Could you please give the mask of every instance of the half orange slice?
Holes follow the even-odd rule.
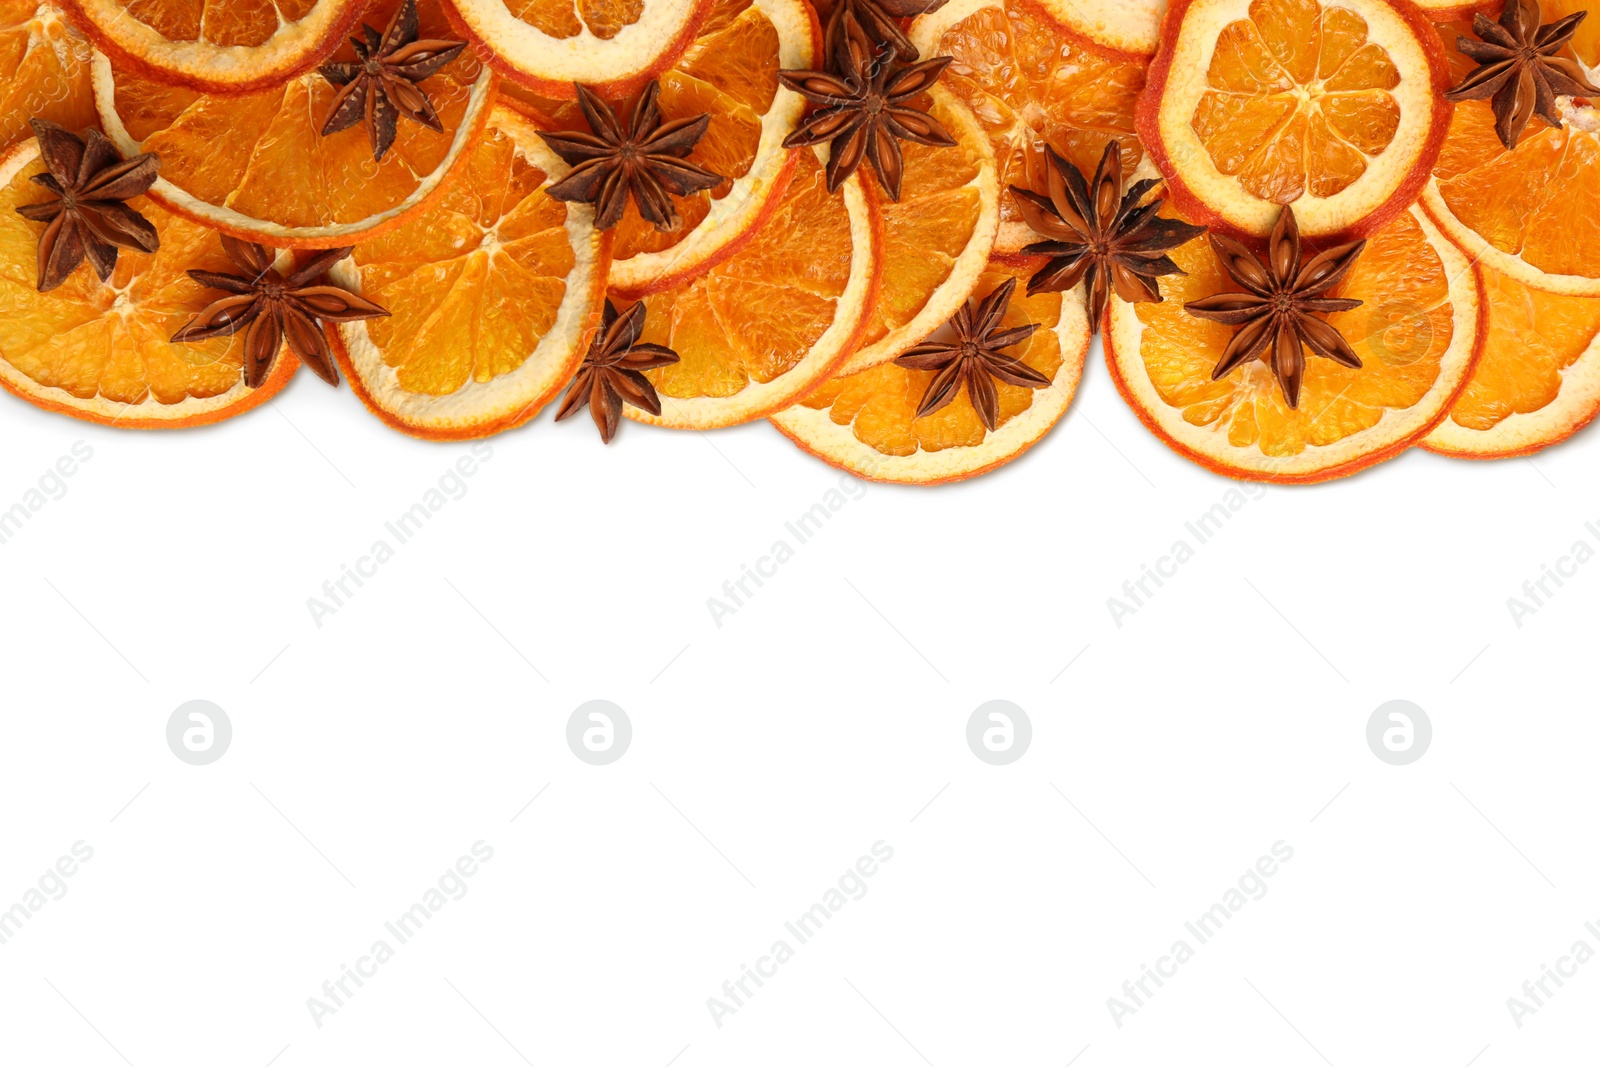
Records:
[[[244,333],[195,344],[174,344],[168,339],[217,295],[187,276],[188,268],[233,272],[216,233],[168,212],[145,196],[126,202],[155,226],[161,246],[153,255],[123,248],[108,282],[102,283],[86,263],[49,293],[37,292],[37,247],[44,225],[22,219],[15,208],[51,198],[32,178],[45,172],[36,141],[29,139],[0,155],[0,283],[7,313],[0,317],[0,386],[42,408],[94,422],[130,428],[180,428],[217,422],[262,404],[284,388],[300,361],[282,351],[262,387],[251,389],[243,381]],[[278,266],[289,266],[286,252]]]
[[[973,477],[1012,461],[1040,440],[1060,419],[1074,397],[1091,339],[1082,285],[1069,292],[1022,296],[1027,277],[1040,263],[995,263],[982,273],[972,295],[981,298],[1013,278],[1020,284],[1001,323],[1007,328],[1031,322],[1039,326],[1025,345],[1012,350],[1025,364],[1051,378],[1051,386],[1035,390],[997,382],[999,418],[995,431],[987,430],[964,390],[946,406],[918,419],[916,412],[934,372],[904,368],[892,362],[830,379],[800,402],[771,416],[771,422],[802,449],[834,466],[873,481],[931,485]]]
[[[1215,471],[1237,478],[1286,483],[1314,482],[1347,475],[1398,454],[1436,427],[1466,384],[1484,343],[1487,310],[1479,271],[1416,207],[1369,236],[1365,251],[1329,296],[1358,299],[1362,306],[1326,317],[1351,345],[1363,365],[1358,370],[1322,358],[1308,359],[1298,407],[1290,408],[1267,365],[1255,360],[1214,381],[1211,375],[1234,329],[1187,314],[1184,302],[1237,288],[1223,271],[1208,241],[1195,240],[1170,253],[1186,274],[1163,278],[1164,302],[1132,304],[1111,300],[1105,336],[1107,359],[1120,393],[1147,427],[1180,454]]]

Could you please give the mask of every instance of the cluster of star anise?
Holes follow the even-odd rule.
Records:
[[[802,147],[831,142],[825,180],[831,194],[867,161],[889,198],[899,200],[903,176],[903,159],[899,141],[944,147],[956,144],[937,119],[912,104],[935,83],[951,60],[947,55],[915,63],[918,53],[895,19],[935,9],[941,3],[920,3],[916,0],[840,0],[830,18],[824,46],[824,69],[779,71],[780,82],[818,107],[783,143],[787,147]]]

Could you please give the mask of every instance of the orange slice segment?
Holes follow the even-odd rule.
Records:
[[[187,268],[235,272],[215,233],[169,213],[145,196],[127,202],[156,228],[161,245],[154,255],[121,249],[111,278],[103,284],[85,263],[60,286],[45,294],[37,291],[37,247],[43,224],[27,221],[15,212],[18,206],[51,198],[31,177],[44,172],[36,140],[29,139],[0,155],[0,284],[7,313],[0,317],[0,386],[42,408],[94,422],[133,428],[187,427],[220,421],[264,403],[283,388],[300,362],[287,350],[280,353],[266,383],[253,390],[243,384],[243,333],[196,344],[172,344],[168,339],[217,295],[186,276]]]
[[[1432,182],[1424,189],[1422,201],[1441,228],[1469,253],[1497,271],[1545,291],[1584,296],[1600,296],[1600,110],[1592,100],[1557,97],[1556,107],[1563,116],[1563,128],[1552,128],[1536,117],[1525,128],[1515,149],[1507,151],[1496,136],[1489,100],[1457,103]],[[1458,35],[1473,36],[1465,21],[1438,27],[1457,80],[1476,66],[1454,47]],[[1590,17],[1580,26],[1573,57],[1600,64],[1597,18]],[[1548,22],[1567,12],[1546,2],[1540,6]]]
[[[1435,32],[1411,4],[1374,0],[1176,0],[1165,21],[1170,43],[1156,58],[1138,108],[1139,134],[1169,184],[1175,204],[1187,215],[1214,227],[1259,237],[1269,233],[1284,205],[1292,204],[1305,236],[1372,232],[1408,208],[1426,181],[1448,127],[1450,108],[1438,95],[1449,88],[1449,72]]]
[[[815,19],[803,0],[719,0],[697,37],[672,68],[661,73],[658,104],[666,121],[708,113],[711,123],[687,159],[728,179],[711,190],[673,199],[684,222],[675,232],[662,232],[643,220],[631,200],[614,232],[611,288],[635,296],[680,285],[734,253],[775,207],[791,175],[794,159],[781,143],[801,118],[806,103],[796,94],[779,88],[778,70],[810,68],[821,38]],[[542,128],[588,131],[574,101],[539,95],[509,82],[502,88],[502,96],[529,113]],[[632,111],[636,94],[615,105],[624,117]]]
[[[1059,420],[1069,405],[1080,379],[1091,337],[1082,285],[1065,294],[1023,295],[1027,278],[1039,263],[995,263],[979,276],[973,295],[981,299],[1010,278],[1020,283],[1002,322],[1008,327],[1034,322],[1039,326],[1027,343],[1012,350],[1023,362],[1053,379],[1050,387],[1033,390],[997,382],[1000,422],[993,432],[987,431],[964,391],[943,408],[919,419],[915,414],[933,372],[909,369],[890,363],[831,378],[802,401],[770,417],[773,424],[801,448],[832,465],[874,481],[935,485],[974,476],[1010,462],[1040,440]]]
[[[797,149],[796,173],[773,216],[736,255],[689,284],[645,297],[647,316],[641,340],[671,347],[681,358],[676,364],[644,372],[659,392],[663,413],[657,417],[630,406],[623,409],[630,419],[674,428],[707,429],[751,421],[786,406],[833,371],[857,343],[866,324],[882,270],[881,224],[855,177],[842,186],[840,195],[828,195],[821,161],[813,150]]]
[[[61,0],[101,51],[113,57],[118,66],[169,84],[185,86],[198,91],[243,92],[266,88],[316,66],[333,49],[361,12],[364,0],[235,0],[225,3],[207,3],[202,0]]]
[[[1416,207],[1369,236],[1365,251],[1331,295],[1363,300],[1362,306],[1326,317],[1351,345],[1364,366],[1353,370],[1323,358],[1308,358],[1298,408],[1289,408],[1267,365],[1255,360],[1214,382],[1210,374],[1235,330],[1185,313],[1185,301],[1236,288],[1222,271],[1208,242],[1196,240],[1170,253],[1186,274],[1163,279],[1164,303],[1129,304],[1112,299],[1105,338],[1108,361],[1120,392],[1147,426],[1177,452],[1215,471],[1237,478],[1278,482],[1313,482],[1346,475],[1396,455],[1435,427],[1464,386],[1482,348],[1485,330],[1481,274]]]
[[[572,97],[572,83],[582,83],[607,96],[633,94],[677,61],[713,7],[714,0],[448,0],[451,19],[460,32],[475,42],[499,71],[539,94]]]
[[[1566,439],[1589,423],[1600,409],[1600,298],[1565,296],[1538,291],[1498,271],[1484,269],[1489,313],[1485,351],[1464,392],[1451,408],[1448,417],[1420,443],[1428,450],[1465,458],[1499,458],[1527,455]]]
[[[397,224],[434,194],[488,119],[493,87],[493,74],[466,50],[420,85],[438,112],[442,133],[402,117],[392,148],[377,164],[361,124],[324,138],[319,132],[336,89],[315,71],[298,75],[271,89],[225,96],[162,85],[139,75],[115,69],[104,55],[94,57],[93,73],[96,104],[106,135],[126,154],[153,152],[161,157],[161,175],[149,194],[173,211],[244,239],[283,246],[330,247],[351,244]],[[422,38],[451,35],[436,0],[418,4]],[[399,0],[379,0],[362,18],[380,29],[387,24]],[[345,42],[335,57],[353,61],[354,53]]]
[[[999,210],[999,192],[993,151],[972,112],[942,86],[935,85],[929,96],[929,110],[958,143],[952,147],[926,147],[909,141],[903,146],[904,170],[900,201],[878,200],[884,231],[884,266],[882,283],[859,348],[846,361],[838,373],[847,374],[891,360],[944,323],[966,301],[985,268],[993,246]]]
[[[512,109],[497,108],[482,139],[473,148],[459,178],[427,209],[404,225],[361,245],[329,274],[336,282],[392,310],[391,318],[339,324],[340,361],[356,393],[385,423],[410,434],[435,440],[483,437],[525,423],[553,398],[581,361],[603,305],[609,240],[594,230],[592,208],[555,201],[544,191],[568,169],[537,137],[531,124]]]
[[[88,42],[68,24],[60,10],[51,3],[34,0],[0,0],[0,148],[9,147],[32,137],[29,120],[38,116],[76,131],[96,123],[89,77],[89,64],[92,51]]]
[[[923,56],[950,55],[954,58],[940,82],[973,111],[992,143],[997,162],[999,187],[1015,185],[1040,191],[1046,190],[1046,144],[1088,173],[1092,173],[1110,139],[1121,140],[1125,172],[1131,172],[1144,154],[1134,134],[1134,105],[1144,84],[1146,60],[1107,51],[1057,23],[1031,0],[951,0],[944,7],[916,19],[909,34]],[[1012,254],[1039,238],[1028,227],[1008,196],[1002,195],[995,252]]]

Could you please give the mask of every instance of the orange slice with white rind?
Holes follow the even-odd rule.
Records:
[[[1107,361],[1120,392],[1146,426],[1178,453],[1212,470],[1235,478],[1286,483],[1315,482],[1350,474],[1398,454],[1436,426],[1465,385],[1482,348],[1486,311],[1480,272],[1415,207],[1368,237],[1366,249],[1331,295],[1363,300],[1361,307],[1327,316],[1327,322],[1342,333],[1364,365],[1357,370],[1308,355],[1299,408],[1290,408],[1266,364],[1254,360],[1213,382],[1211,373],[1235,329],[1186,314],[1184,302],[1236,288],[1223,272],[1207,240],[1195,240],[1170,253],[1186,274],[1162,278],[1164,302],[1131,304],[1111,299],[1105,335]]]
[[[809,69],[820,44],[820,29],[804,0],[719,0],[694,41],[672,67],[660,75],[657,103],[666,121],[709,114],[708,129],[686,159],[728,179],[711,190],[673,199],[683,223],[675,232],[662,232],[644,220],[631,199],[613,233],[612,289],[635,296],[682,284],[735,252],[772,211],[793,171],[794,158],[781,142],[797,126],[806,105],[803,99],[778,83],[779,69]],[[502,99],[529,113],[543,129],[589,131],[574,101],[538,95],[512,83],[502,85]],[[626,120],[638,93],[611,103]]]
[[[929,110],[958,143],[950,147],[929,147],[906,141],[902,146],[904,169],[900,201],[878,200],[884,233],[884,265],[882,282],[860,345],[837,372],[845,375],[891,360],[941,326],[966,301],[986,267],[995,239],[1000,195],[993,150],[972,112],[942,86],[935,85],[929,95]]]
[[[1166,7],[1166,0],[1040,0],[1041,6],[1057,21],[1104,47],[1136,55],[1150,55],[1156,51],[1160,41],[1160,26]]]
[[[245,92],[268,87],[316,66],[338,43],[360,15],[365,0],[235,0],[208,3],[195,0],[61,0],[99,49],[112,57],[120,68],[138,71],[151,79],[210,92]]]
[[[603,306],[609,239],[594,229],[592,207],[552,199],[545,190],[568,171],[519,113],[498,107],[481,140],[473,147],[458,179],[419,215],[393,230],[361,245],[329,273],[333,280],[391,310],[389,318],[339,324],[339,360],[355,392],[386,424],[419,437],[454,440],[486,436],[525,423],[556,395],[581,362]]]
[[[635,92],[672,65],[691,42],[716,0],[446,0],[452,22],[461,34],[472,40],[501,73],[534,91],[548,95],[573,97],[573,83],[581,83],[609,97]]]
[[[175,212],[248,241],[290,247],[333,247],[354,244],[397,224],[435,195],[480,132],[490,112],[495,76],[465,50],[420,86],[436,109],[443,131],[435,131],[402,117],[392,146],[381,162],[373,162],[371,145],[361,124],[324,138],[319,132],[336,89],[315,71],[299,74],[274,88],[224,96],[164,85],[115,67],[102,53],[93,58],[95,100],[105,133],[125,155],[151,151],[161,158],[161,175],[148,194]],[[450,31],[435,0],[419,2],[420,37],[449,37]],[[362,15],[369,25],[386,26],[399,0],[380,0]],[[353,61],[354,53],[345,42],[334,57]]]
[[[1238,234],[1266,236],[1286,204],[1292,204],[1303,235],[1366,234],[1407,210],[1425,184],[1448,126],[1451,108],[1440,96],[1449,88],[1449,71],[1435,31],[1406,0],[1174,0],[1163,26],[1167,44],[1156,57],[1138,111],[1140,136],[1169,184],[1171,198],[1187,218]]]
[[[1600,297],[1576,297],[1543,292],[1492,269],[1483,268],[1489,307],[1487,339],[1483,355],[1464,392],[1451,407],[1449,415],[1420,444],[1424,449],[1458,457],[1487,459],[1524,456],[1563,441],[1592,421],[1600,407]]]
[[[0,148],[5,148],[33,137],[28,120],[40,117],[76,131],[96,123],[88,68],[92,51],[90,43],[69,24],[60,9],[45,0],[0,0]]]
[[[678,363],[644,372],[660,395],[662,412],[659,416],[628,406],[623,413],[631,419],[671,428],[704,430],[752,421],[785,407],[834,371],[857,343],[866,325],[882,271],[881,223],[855,175],[832,196],[827,192],[822,162],[814,149],[797,149],[796,172],[772,217],[736,255],[686,285],[644,297],[647,310],[641,341],[668,346],[680,356]]]
[[[1149,61],[1106,50],[1058,24],[1033,0],[950,0],[942,8],[916,18],[908,34],[923,56],[951,55],[953,59],[939,82],[970,108],[989,137],[996,157],[1001,200],[995,252],[1010,255],[1038,239],[1004,191],[1010,184],[1043,192],[1047,187],[1045,146],[1052,147],[1087,173],[1092,173],[1110,139],[1121,142],[1125,172],[1131,172],[1144,155],[1135,134],[1134,110]]]
[[[996,430],[987,431],[964,390],[944,408],[917,419],[916,411],[934,372],[910,369],[891,363],[833,377],[798,403],[769,417],[771,422],[802,449],[836,467],[873,481],[931,485],[968,478],[1010,462],[1040,440],[1061,418],[1073,398],[1091,342],[1083,286],[1067,292],[1023,296],[1027,278],[1041,263],[995,263],[981,274],[972,295],[981,299],[1010,278],[1019,282],[1003,322],[1007,327],[1033,322],[1039,326],[1027,343],[1008,350],[1051,379],[1051,386],[1034,390],[996,382],[1000,417]]]
[[[29,179],[45,171],[36,141],[29,139],[0,154],[0,282],[6,314],[0,317],[0,386],[42,408],[97,423],[133,428],[178,428],[213,423],[251,409],[279,393],[300,364],[287,349],[280,352],[266,383],[252,390],[243,381],[244,333],[195,344],[172,344],[169,338],[218,295],[187,276],[188,268],[235,272],[215,233],[162,209],[146,196],[127,201],[156,228],[161,246],[153,255],[121,248],[111,278],[103,284],[86,262],[49,293],[37,292],[37,248],[43,224],[27,221],[15,212],[18,206],[50,199],[52,195]],[[278,266],[288,267],[286,252]]]
[[[1423,191],[1422,202],[1443,230],[1471,255],[1493,269],[1548,292],[1579,296],[1600,296],[1600,108],[1592,100],[1558,97],[1555,104],[1564,121],[1558,130],[1534,116],[1511,151],[1505,149],[1496,134],[1489,100],[1458,102],[1432,180]],[[1600,18],[1590,14],[1573,41],[1572,56],[1594,73],[1600,64]],[[1457,35],[1473,36],[1466,21],[1438,27],[1457,79],[1476,66],[1454,47]],[[1582,7],[1573,0],[1541,2],[1544,20],[1552,21]]]

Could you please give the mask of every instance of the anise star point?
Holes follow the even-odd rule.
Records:
[[[683,223],[669,194],[685,196],[717,187],[725,178],[686,160],[688,155],[705,134],[711,119],[705,114],[664,122],[658,103],[659,83],[652,80],[634,106],[626,129],[609,104],[587,87],[576,84],[577,102],[592,132],[539,132],[540,138],[573,169],[547,190],[551,198],[594,205],[596,229],[609,230],[620,221],[631,195],[641,216],[662,232],[675,232]]]
[[[416,40],[420,23],[415,0],[403,0],[382,33],[363,23],[361,36],[348,39],[358,58],[355,63],[329,62],[319,68],[319,73],[337,89],[320,131],[324,137],[363,122],[376,160],[381,161],[395,141],[400,114],[436,132],[444,129],[432,104],[418,84],[439,71],[466,47],[465,42],[435,39]]]
[[[40,293],[59,287],[86,258],[101,281],[108,280],[117,262],[119,246],[153,254],[159,247],[159,235],[147,219],[123,202],[146,192],[157,178],[159,163],[155,155],[147,153],[125,159],[104,133],[91,128],[81,137],[52,122],[33,118],[32,125],[46,170],[30,179],[54,194],[58,199],[20,206],[16,212],[31,221],[47,223],[40,237],[37,260],[37,286]]]
[[[1456,46],[1462,54],[1480,64],[1444,96],[1452,102],[1490,98],[1497,136],[1508,151],[1514,148],[1534,113],[1554,128],[1563,126],[1556,100],[1558,96],[1600,96],[1600,88],[1591,83],[1582,67],[1572,59],[1558,54],[1567,47],[1588,12],[1579,10],[1553,23],[1542,24],[1538,0],[1508,0],[1497,23],[1480,12],[1474,15],[1473,30],[1479,40],[1459,35]]]
[[[783,142],[785,147],[806,147],[830,141],[830,154],[826,170],[827,189],[831,194],[866,162],[870,164],[881,189],[893,200],[899,200],[903,175],[902,140],[935,147],[952,147],[956,142],[934,117],[908,105],[936,82],[953,57],[943,56],[897,68],[890,55],[882,56],[849,10],[843,13],[840,40],[829,64],[838,70],[779,70],[780,83],[818,106]]]
[[[602,323],[592,339],[589,350],[571,382],[555,417],[555,421],[562,421],[587,405],[604,443],[610,442],[620,423],[623,403],[630,404],[653,415],[661,415],[659,395],[643,371],[678,363],[680,357],[666,346],[639,342],[646,316],[646,306],[641,300],[620,315],[609,297],[605,305]]]
[[[1085,285],[1091,331],[1098,330],[1112,289],[1127,302],[1162,302],[1158,278],[1183,272],[1166,253],[1205,232],[1206,227],[1158,216],[1164,198],[1148,198],[1160,179],[1143,179],[1122,192],[1121,145],[1115,139],[1108,143],[1092,179],[1086,181],[1076,166],[1048,147],[1048,196],[1014,186],[1010,190],[1029,227],[1047,240],[1025,246],[1024,253],[1049,255],[1050,261],[1029,279],[1027,294],[1069,291],[1081,282]]]
[[[323,250],[286,278],[275,269],[273,250],[224,235],[220,239],[225,253],[242,274],[197,270],[188,271],[189,276],[201,285],[229,293],[205,307],[172,337],[173,343],[199,342],[245,330],[243,376],[246,386],[257,389],[266,381],[285,341],[299,360],[330,385],[338,385],[339,373],[324,331],[323,322],[346,322],[387,316],[391,313],[371,301],[339,287],[317,283],[333,264],[352,253],[351,247]]]
[[[948,341],[927,340],[911,348],[893,361],[901,367],[936,372],[927,387],[914,417],[920,418],[946,407],[965,386],[972,407],[987,430],[993,432],[999,424],[999,404],[995,381],[1034,390],[1052,385],[1052,380],[1017,357],[1002,351],[1028,340],[1037,328],[1035,322],[1002,329],[1002,321],[1016,285],[1013,277],[991,292],[974,310],[970,302],[962,306],[948,323],[955,337]]]
[[[1245,291],[1220,293],[1184,304],[1187,312],[1195,317],[1239,327],[1212,371],[1212,380],[1219,379],[1254,357],[1268,364],[1290,408],[1298,408],[1305,371],[1305,350],[1355,370],[1363,364],[1341,333],[1318,315],[1350,310],[1363,304],[1361,300],[1323,296],[1346,276],[1367,243],[1363,239],[1328,249],[1302,264],[1299,232],[1292,207],[1286,206],[1273,230],[1265,263],[1239,241],[1213,233],[1208,236],[1221,267]]]

